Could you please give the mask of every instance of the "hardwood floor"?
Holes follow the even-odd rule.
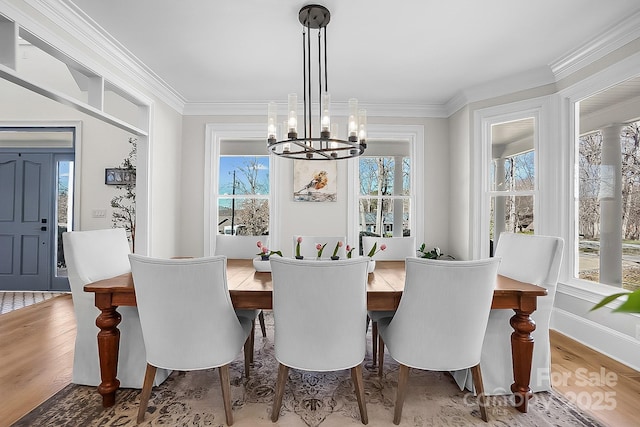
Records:
[[[71,377],[76,326],[71,296],[65,295],[1,315],[0,320],[0,380],[0,425],[8,426],[45,401],[70,382]]]
[[[552,330],[550,334],[552,358],[552,383],[554,387],[572,401],[608,426],[638,426],[638,404],[640,400],[640,372],[634,370],[557,332]]]
[[[69,383],[71,379],[74,340],[76,331],[71,295],[62,296],[0,316],[0,390],[0,426],[8,426],[45,401]],[[640,373],[578,343],[555,331],[551,331],[552,357],[552,379],[555,388],[608,426],[638,426],[636,413],[640,395]]]

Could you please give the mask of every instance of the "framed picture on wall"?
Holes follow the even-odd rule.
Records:
[[[126,185],[135,184],[135,169],[109,168],[105,168],[105,185]]]
[[[316,161],[294,160],[293,177],[294,194],[293,195],[294,201],[323,202],[335,202],[337,198],[337,166],[336,161]]]

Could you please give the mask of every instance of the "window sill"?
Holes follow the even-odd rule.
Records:
[[[587,301],[595,305],[607,296],[624,291],[623,289],[614,286],[586,281],[587,280],[575,279],[571,279],[567,281],[558,283],[557,291],[567,295]],[[620,306],[621,302],[620,300],[615,300],[605,306],[607,307],[605,308],[614,309]],[[628,313],[633,316],[640,317],[640,314]]]

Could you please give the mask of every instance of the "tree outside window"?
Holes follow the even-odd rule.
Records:
[[[363,156],[359,160],[360,193],[359,198],[359,218],[360,234],[383,236],[410,236],[410,200],[411,195],[410,188],[410,157],[398,156],[387,156],[367,157]]]
[[[620,137],[621,167],[621,187],[617,190],[607,183],[616,177],[611,177],[612,169],[602,164],[603,134],[601,130],[596,130],[580,137],[577,150],[578,174],[578,200],[577,225],[579,237],[579,266],[578,277],[586,280],[600,282],[600,239],[602,227],[601,202],[611,191],[621,191],[621,215],[622,219],[620,233],[622,245],[622,255],[620,262],[622,273],[622,288],[633,290],[640,288],[640,214],[640,121],[623,127]]]
[[[221,234],[258,236],[268,234],[269,228],[269,156],[228,156],[220,156],[218,212],[218,232]]]

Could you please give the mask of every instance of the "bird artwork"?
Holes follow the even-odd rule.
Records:
[[[320,202],[336,201],[337,197],[337,169],[335,161],[318,161],[312,162],[297,159],[294,163],[293,201]]]
[[[301,189],[294,194],[301,194],[306,191],[308,194],[315,190],[320,190],[327,186],[328,180],[327,172],[323,170],[314,175],[310,182]]]

